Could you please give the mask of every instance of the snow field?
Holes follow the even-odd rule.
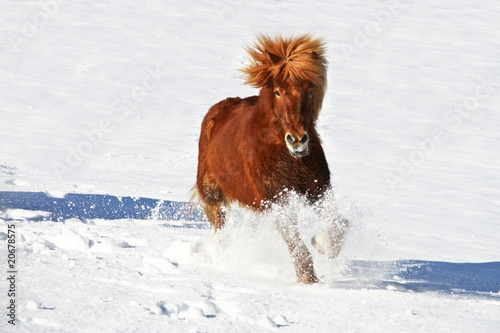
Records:
[[[243,84],[238,69],[247,61],[244,48],[259,33],[312,33],[326,38],[329,64],[329,86],[318,125],[335,186],[336,204],[352,225],[345,247],[337,260],[327,260],[312,249],[317,271],[324,283],[314,286],[297,285],[286,248],[268,217],[257,218],[236,207],[227,229],[214,237],[212,231],[177,221],[105,220],[38,222],[30,220],[47,212],[2,209],[0,239],[7,240],[6,224],[16,223],[19,266],[18,332],[222,332],[227,331],[372,332],[496,332],[500,326],[498,293],[424,288],[426,284],[439,284],[440,280],[406,281],[386,266],[357,274],[353,269],[354,260],[371,263],[415,260],[449,264],[499,262],[500,254],[499,222],[500,210],[499,144],[500,106],[500,12],[495,1],[352,1],[193,1],[178,2],[157,0],[86,3],[62,0],[23,1],[2,1],[0,9],[0,191],[46,192],[58,198],[69,192],[186,201],[195,179],[199,128],[207,108],[228,96],[249,96],[258,92]],[[299,223],[305,242],[325,226],[309,211],[301,209]],[[466,271],[471,279],[495,281],[495,274],[483,276]],[[0,242],[0,267],[5,268],[6,242]],[[2,319],[0,331],[12,330]],[[0,284],[0,295],[5,295],[6,282]],[[454,280],[458,270],[443,278]]]
[[[22,237],[18,242],[19,260],[24,264],[19,284],[24,287],[19,300],[19,330],[28,332],[35,328],[40,332],[69,331],[79,327],[78,331],[131,332],[139,331],[146,327],[151,331],[216,331],[221,330],[272,331],[278,328],[294,331],[315,330],[327,332],[331,327],[349,331],[365,330],[377,318],[377,330],[427,331],[432,330],[461,330],[465,321],[471,330],[490,331],[497,323],[498,302],[495,298],[455,297],[426,293],[404,292],[389,286],[385,289],[345,288],[335,283],[344,278],[340,271],[347,263],[340,259],[329,265],[317,252],[313,252],[323,284],[312,286],[297,285],[285,244],[271,236],[274,230],[260,225],[256,225],[251,216],[240,210],[239,215],[248,220],[237,226],[230,226],[214,238],[210,229],[189,229],[167,227],[160,221],[115,220],[94,220],[86,224],[78,220],[68,220],[64,223],[48,222],[36,223],[19,220],[15,222]],[[372,277],[385,274],[383,270],[376,270]]]

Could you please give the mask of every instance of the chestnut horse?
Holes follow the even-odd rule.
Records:
[[[246,98],[228,98],[212,106],[203,120],[199,142],[199,157],[196,189],[208,218],[216,231],[224,226],[227,205],[236,201],[242,205],[258,211],[266,210],[274,203],[283,203],[287,198],[284,192],[293,191],[306,197],[311,204],[321,201],[330,186],[330,173],[320,139],[315,127],[324,96],[327,82],[324,42],[309,35],[293,37],[271,37],[262,35],[252,47],[247,49],[251,59],[250,64],[242,70],[246,78],[246,83],[260,89],[259,95]],[[279,220],[277,226],[289,249],[299,282],[310,283],[319,282],[313,267],[312,255],[299,235],[296,221],[285,221]],[[319,237],[312,238],[319,251],[333,257],[338,254],[346,233],[347,221],[340,217],[328,215],[331,226]]]

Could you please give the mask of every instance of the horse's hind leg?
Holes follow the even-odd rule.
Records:
[[[225,222],[225,205],[222,204],[218,205],[212,205],[204,204],[203,207],[204,210],[208,219],[216,231],[220,229],[224,226]]]
[[[217,184],[214,178],[207,172],[204,176],[201,186],[198,187],[199,194],[203,202],[203,208],[206,214],[208,219],[215,229],[215,231],[220,229],[224,226],[225,220],[225,209],[227,205],[227,201],[220,188]]]

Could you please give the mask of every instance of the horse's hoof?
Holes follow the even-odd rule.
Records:
[[[320,252],[329,258],[333,258],[337,257],[341,249],[341,246],[334,239],[331,234],[328,230],[324,230],[313,236],[311,240],[311,244]]]
[[[314,272],[310,273],[306,273],[302,274],[303,275],[299,277],[298,280],[299,283],[310,284],[314,284],[320,282],[318,278],[316,276]]]

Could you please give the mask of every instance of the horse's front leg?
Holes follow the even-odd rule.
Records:
[[[336,207],[330,207],[323,202],[320,208],[317,212],[320,217],[327,222],[327,228],[315,235],[311,240],[312,245],[316,247],[318,251],[330,258],[334,258],[337,257],[342,248],[347,235],[349,225],[349,221],[342,216],[338,214]]]
[[[279,231],[286,243],[290,252],[297,277],[298,282],[309,284],[320,282],[319,281],[314,271],[312,256],[310,252],[301,238],[296,223],[293,221],[284,221],[280,219],[276,224]]]

